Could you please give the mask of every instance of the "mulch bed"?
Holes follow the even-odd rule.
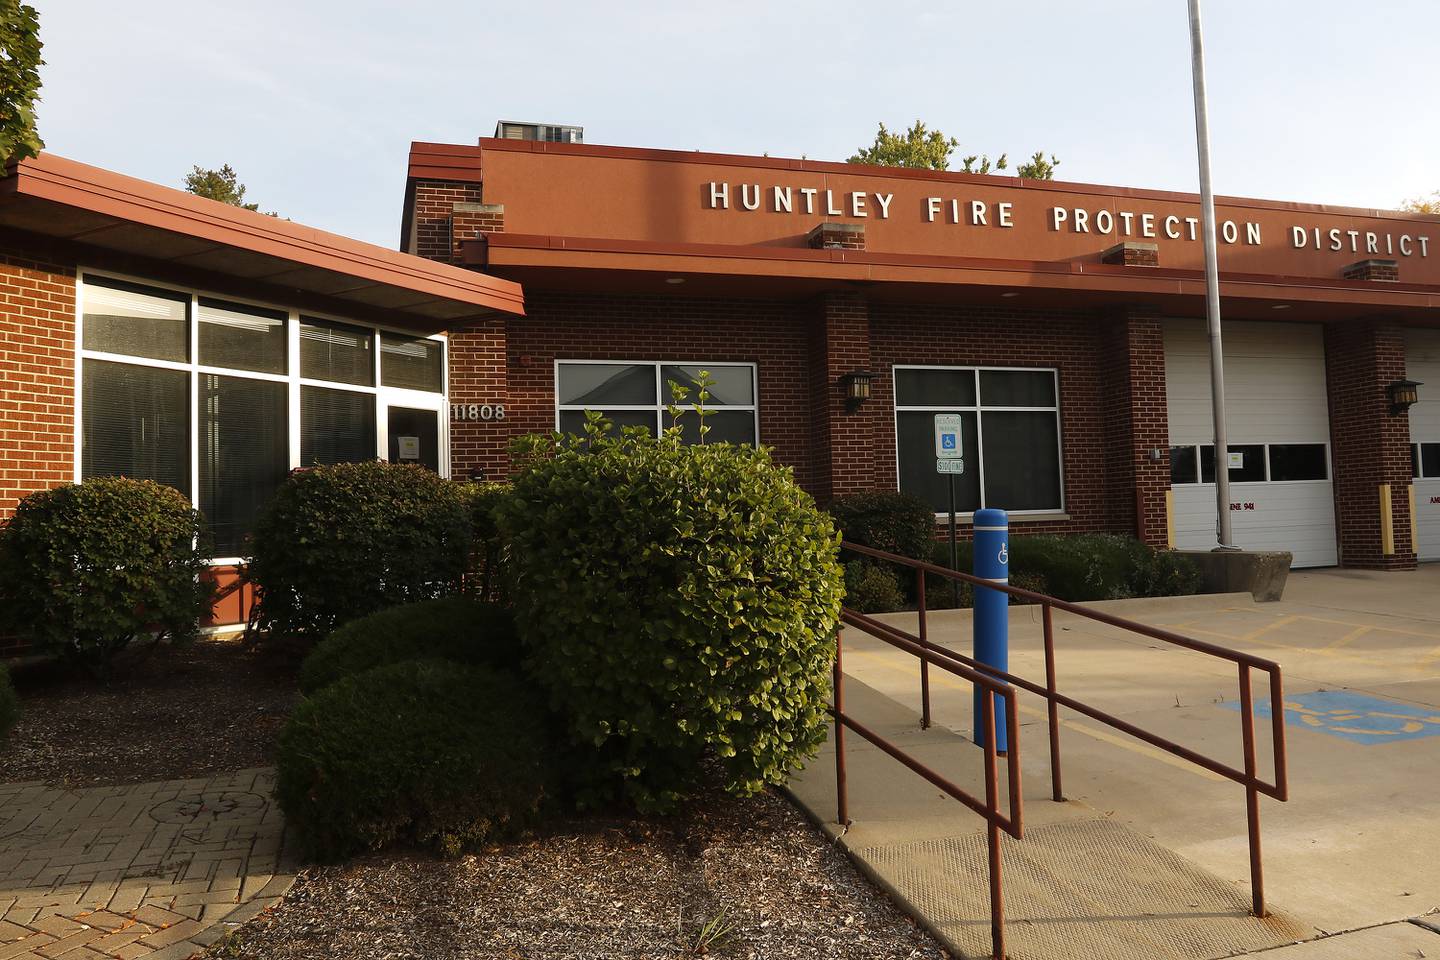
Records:
[[[543,834],[450,862],[416,854],[383,854],[306,872],[279,905],[208,950],[206,960],[289,960],[322,956],[334,960],[449,960],[453,958],[667,958],[684,957],[882,960],[949,956],[855,870],[848,860],[783,797],[768,794],[747,801],[716,797],[694,805],[678,818],[593,820],[555,825]]]
[[[0,782],[40,780],[71,788],[199,777],[271,764],[274,739],[299,697],[295,687],[296,658],[282,650],[247,650],[235,641],[200,640],[184,648],[127,651],[115,659],[111,677],[104,683],[80,671],[42,663],[16,669],[12,676],[21,699],[22,717],[6,743],[0,746]]]

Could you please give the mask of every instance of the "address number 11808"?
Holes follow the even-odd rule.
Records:
[[[503,404],[451,404],[451,420],[456,421],[497,421],[505,419],[505,408]]]

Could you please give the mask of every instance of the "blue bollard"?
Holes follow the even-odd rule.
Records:
[[[973,614],[973,656],[977,661],[1000,670],[1008,671],[1008,593],[976,586],[974,591]],[[1008,516],[1004,510],[986,508],[977,510],[974,515],[973,573],[976,577],[1008,585]],[[1002,699],[993,697],[997,752],[1004,753],[1009,749]],[[986,730],[982,714],[983,700],[978,689],[974,698],[974,743],[984,747]]]

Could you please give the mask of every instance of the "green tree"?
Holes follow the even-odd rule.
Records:
[[[38,68],[45,63],[41,58],[42,43],[39,38],[38,14],[34,7],[14,0],[0,0],[0,164],[36,156],[45,146],[36,129],[34,107],[41,85]]]
[[[881,122],[873,144],[860,149],[847,160],[851,163],[938,170],[948,170],[951,157],[960,142],[937,129],[932,130],[919,120],[904,133],[893,133]],[[1003,153],[993,161],[987,154],[973,154],[961,158],[961,171],[968,173],[987,174],[1008,169],[1008,155]],[[1060,163],[1052,154],[1047,160],[1042,150],[1017,169],[1017,175],[1032,179],[1053,179],[1055,167]]]
[[[244,198],[246,191],[245,185],[238,182],[237,173],[226,163],[220,169],[207,169],[196,165],[185,178],[185,189],[192,194],[253,211],[258,211],[259,203],[245,203]]]

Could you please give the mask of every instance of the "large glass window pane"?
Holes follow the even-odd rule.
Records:
[[[199,338],[199,362],[204,365],[284,375],[287,369],[286,313],[244,306],[201,298],[199,306],[198,324]]]
[[[984,447],[982,452],[985,481],[985,506],[1010,511],[1039,510],[1059,510],[1061,505],[1060,477],[1057,422],[1053,412],[1007,412],[983,412]]]
[[[915,495],[929,503],[938,512],[949,511],[949,478],[936,472],[934,428],[934,412],[900,411],[897,415],[897,449],[899,464],[899,488],[903,492]],[[966,473],[955,476],[956,508],[958,512],[970,512],[980,507],[979,482],[979,460],[975,412],[962,412],[962,444]]]
[[[689,390],[684,403],[688,405],[695,401],[698,390],[696,379],[703,369],[714,382],[708,388],[709,395],[708,405],[753,405],[755,401],[752,368],[748,366],[718,365],[664,366],[661,372],[661,403],[672,403],[669,385],[672,381]]]
[[[1215,464],[1214,445],[1201,445],[1200,449],[1201,483],[1215,483]]]
[[[1263,482],[1266,477],[1263,445],[1230,445],[1229,476],[1230,482]]]
[[[286,477],[289,465],[287,385],[279,382],[202,374],[199,383],[199,507],[211,530],[216,557],[249,556],[247,539],[259,511]]]
[[[1324,480],[1328,476],[1325,444],[1273,444],[1269,447],[1270,467],[1270,481]]]
[[[1197,455],[1195,446],[1182,446],[1170,448],[1171,485],[1192,484],[1197,483]]]
[[[413,338],[389,334],[381,334],[381,373],[383,386],[441,393],[444,380],[444,347],[441,341],[424,338]]]
[[[754,445],[756,441],[755,414],[750,411],[724,410],[707,411],[704,423],[709,429],[704,438],[706,444],[727,442],[742,445]],[[692,444],[700,442],[700,420],[692,410],[683,414],[679,420],[683,442]],[[669,414],[662,414],[662,422],[668,427],[671,423]]]
[[[186,372],[86,359],[83,369],[82,416],[82,478],[117,476],[153,480],[190,494],[189,376]]]
[[[895,370],[896,406],[913,406],[962,407],[975,405],[975,372],[970,370],[927,369],[901,369]]]
[[[375,381],[372,331],[307,318],[302,321],[300,329],[300,358],[301,376],[308,379],[322,380],[373,387]]]
[[[88,350],[179,362],[189,361],[189,295],[117,281],[86,277],[83,290],[84,317],[83,348]]]
[[[656,405],[658,397],[656,390],[656,367],[651,364],[637,364],[633,365],[602,363],[589,364],[575,363],[561,363],[558,370],[557,397],[561,406],[585,406],[595,410],[609,406]]]
[[[301,397],[301,462],[303,466],[368,461],[377,458],[375,395],[305,385]]]
[[[981,405],[992,407],[1052,407],[1056,405],[1054,374],[1050,371],[981,370],[979,375]]]
[[[624,426],[642,426],[653,433],[656,428],[657,419],[655,410],[636,411],[632,409],[619,411],[600,411],[613,425],[613,431],[617,435]],[[583,435],[586,421],[585,411],[573,410],[560,411],[560,431],[567,434]]]

